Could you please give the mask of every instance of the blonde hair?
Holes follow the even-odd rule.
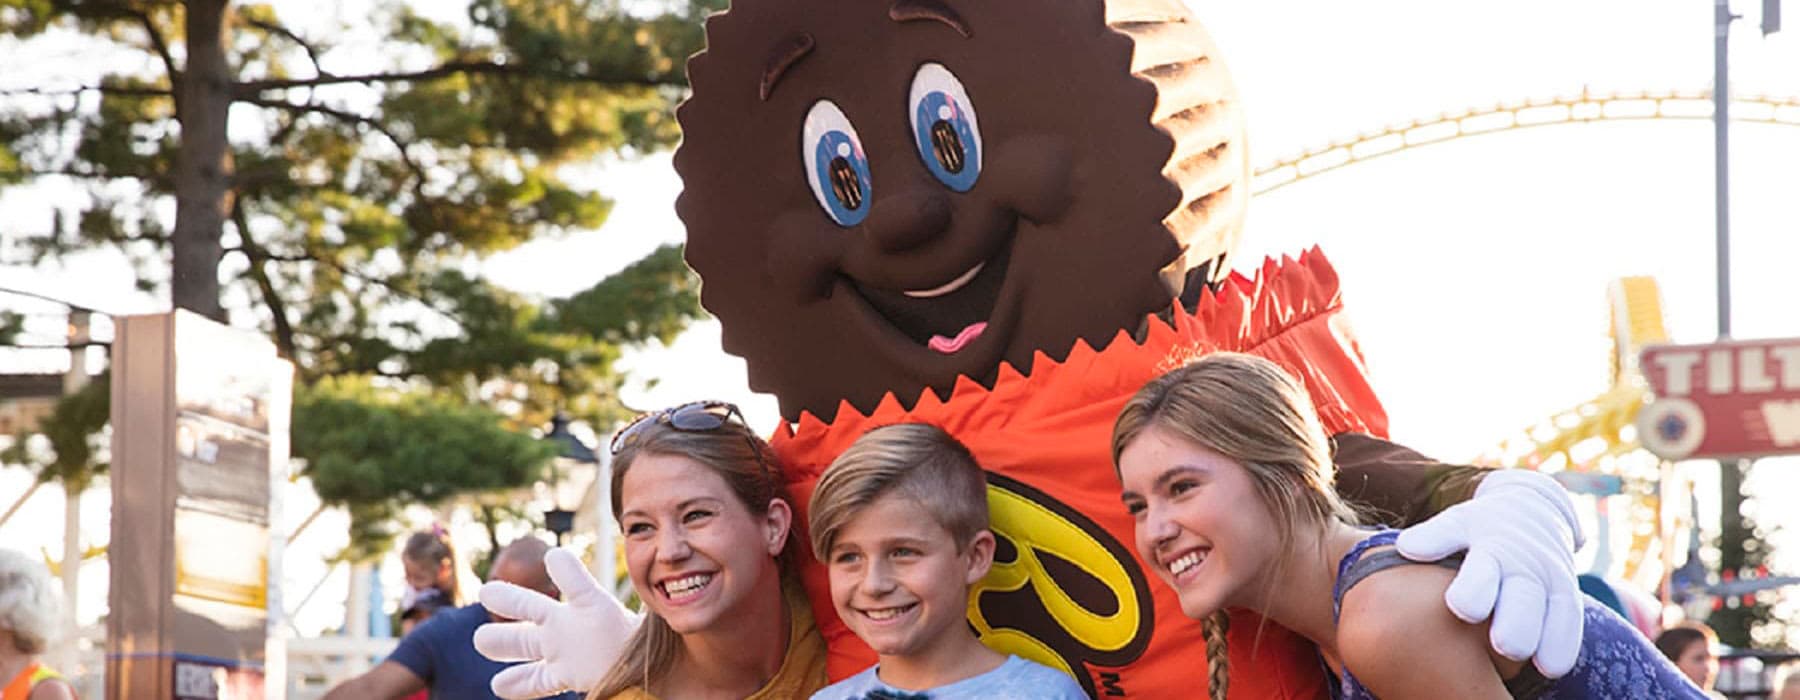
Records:
[[[42,654],[56,634],[60,608],[59,599],[51,584],[49,573],[43,564],[24,554],[10,550],[0,550],[0,628],[10,632],[18,649],[26,655]]]
[[[985,475],[969,449],[937,426],[920,423],[902,423],[875,428],[861,436],[826,469],[812,496],[808,530],[815,555],[825,560],[839,532],[863,509],[882,495],[895,494],[912,500],[951,535],[961,553],[976,535],[990,527]]]
[[[664,422],[654,421],[639,428],[635,439],[614,455],[611,480],[611,508],[616,519],[622,511],[622,481],[638,458],[645,455],[683,456],[715,471],[741,503],[755,516],[767,515],[772,500],[790,501],[784,492],[780,466],[767,444],[741,423],[727,420],[718,428],[701,431],[684,431]],[[635,686],[649,692],[651,680],[667,674],[681,652],[681,637],[646,604],[642,623],[627,641],[619,659],[586,699],[604,700]],[[787,540],[776,560],[785,586],[794,580],[798,543],[796,534],[790,527]]]
[[[1226,457],[1245,469],[1261,502],[1273,516],[1282,553],[1296,547],[1296,533],[1299,526],[1322,526],[1335,520],[1354,524],[1362,521],[1360,514],[1337,495],[1330,443],[1305,389],[1277,364],[1253,355],[1220,352],[1209,354],[1149,382],[1127,402],[1114,425],[1112,455],[1116,469],[1121,452],[1144,431],[1154,426]],[[1223,698],[1227,659],[1224,644],[1227,612],[1219,610],[1205,621],[1213,698]],[[1278,569],[1270,575],[1279,580]]]

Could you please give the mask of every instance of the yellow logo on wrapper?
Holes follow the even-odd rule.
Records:
[[[972,588],[968,617],[987,646],[1069,672],[1090,694],[1096,691],[1085,665],[1116,667],[1135,661],[1149,644],[1153,618],[1146,581],[1126,550],[1097,524],[1040,491],[999,474],[988,473],[988,498],[992,531],[996,536],[995,563],[987,576]]]

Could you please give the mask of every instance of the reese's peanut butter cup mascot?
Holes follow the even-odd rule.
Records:
[[[936,423],[966,444],[988,471],[997,563],[969,599],[969,621],[989,646],[1067,671],[1095,696],[1171,698],[1205,694],[1207,658],[1228,647],[1230,686],[1236,698],[1314,698],[1328,694],[1316,652],[1299,637],[1246,613],[1209,629],[1181,615],[1173,592],[1145,576],[1108,454],[1112,423],[1126,400],[1149,379],[1196,354],[1220,350],[1254,353],[1277,362],[1303,381],[1336,443],[1341,491],[1399,523],[1414,522],[1478,489],[1481,495],[1411,532],[1421,557],[1473,546],[1450,603],[1466,620],[1495,616],[1496,648],[1556,676],[1572,665],[1580,630],[1554,618],[1579,619],[1568,547],[1580,535],[1564,495],[1541,477],[1441,465],[1383,439],[1388,426],[1341,311],[1336,274],[1318,251],[1264,265],[1251,277],[1229,271],[1249,195],[1244,126],[1235,88],[1208,35],[1176,0],[740,0],[707,22],[708,48],[688,63],[693,95],[678,111],[685,138],[674,160],[685,186],[676,207],[688,230],[687,261],[703,277],[702,302],[723,324],[725,350],[746,359],[752,388],[775,394],[785,420],[772,439],[802,511],[822,470],[857,437],[875,426],[904,421]],[[606,665],[574,654],[583,633],[546,616],[532,632],[560,644],[508,648],[511,658],[541,658],[495,686],[511,697],[592,683]],[[823,566],[814,561],[804,576],[836,680],[868,667],[875,657],[835,616]],[[1520,527],[1469,527],[1482,521],[1526,520]]]

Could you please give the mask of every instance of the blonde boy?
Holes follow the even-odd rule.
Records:
[[[875,697],[914,697],[948,700],[959,698],[1083,699],[1087,697],[1070,677],[1054,669],[986,648],[974,634],[966,620],[969,587],[985,575],[993,561],[995,538],[989,530],[985,475],[967,448],[936,426],[898,423],[865,433],[828,467],[812,496],[809,526],[814,550],[828,568],[833,606],[846,625],[878,654],[878,665],[815,693],[812,700],[857,700]]]

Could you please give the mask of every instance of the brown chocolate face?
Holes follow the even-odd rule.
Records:
[[[830,421],[842,399],[866,413],[889,391],[909,407],[927,387],[945,396],[961,374],[989,384],[1003,361],[1028,372],[1036,351],[1061,360],[1079,338],[1097,347],[1172,302],[1184,271],[1228,251],[1243,197],[1241,127],[1223,68],[1208,65],[1210,44],[1196,26],[1187,32],[1177,3],[1149,3],[1162,14],[1127,18],[1098,0],[1032,3],[1029,9],[986,0],[740,0],[708,21],[708,49],[688,64],[694,96],[678,111],[685,138],[674,162],[686,185],[676,207],[688,229],[687,260],[703,278],[702,303],[723,321],[725,349],[747,359],[752,387],[774,393],[789,420],[806,411]],[[1193,93],[1171,96],[1170,84]]]

